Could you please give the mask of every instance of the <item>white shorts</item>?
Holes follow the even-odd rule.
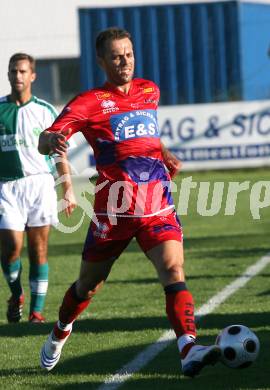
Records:
[[[57,195],[55,189],[54,177],[50,174],[39,174],[25,177],[17,180],[5,182],[0,182],[0,229],[6,229],[20,231],[24,231],[26,227],[36,227],[50,225],[55,225],[58,223],[57,208]]]

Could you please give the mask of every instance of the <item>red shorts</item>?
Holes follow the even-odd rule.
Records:
[[[171,240],[182,241],[183,237],[182,228],[179,220],[174,210],[171,214],[164,216],[157,216],[141,218],[127,218],[123,217],[117,218],[117,223],[111,224],[110,220],[108,216],[96,216],[98,223],[91,221],[87,234],[82,255],[82,259],[86,261],[97,262],[118,258],[134,236],[144,252],[146,252],[164,241]]]

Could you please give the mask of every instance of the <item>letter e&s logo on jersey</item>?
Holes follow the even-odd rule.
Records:
[[[159,137],[159,132],[157,120],[157,114],[155,110],[135,110],[129,112],[113,115],[111,116],[110,120],[111,128],[114,134],[115,141],[123,141],[136,138],[148,137],[152,137],[156,138]]]

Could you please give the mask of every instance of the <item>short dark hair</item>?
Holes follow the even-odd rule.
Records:
[[[107,42],[114,40],[117,40],[125,38],[132,40],[131,34],[127,31],[123,29],[116,27],[109,27],[99,33],[96,39],[96,52],[97,56],[103,58],[105,54],[106,46]]]
[[[34,71],[35,73],[36,62],[34,58],[30,55],[25,53],[20,52],[12,55],[9,60],[9,64],[8,66],[10,69],[11,64],[15,63],[22,60],[28,60],[30,64],[33,73]]]

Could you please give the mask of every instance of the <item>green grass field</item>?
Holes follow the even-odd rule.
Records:
[[[153,269],[134,240],[116,263],[105,286],[74,326],[74,331],[67,343],[58,366],[49,374],[42,372],[39,366],[39,350],[57,318],[58,308],[66,289],[77,277],[80,261],[80,254],[89,221],[85,217],[81,227],[72,234],[62,233],[54,229],[51,234],[49,254],[50,268],[49,290],[44,314],[47,320],[45,324],[31,324],[27,323],[29,297],[28,278],[28,265],[25,251],[23,255],[23,281],[27,299],[23,320],[18,324],[7,325],[5,315],[6,303],[9,293],[2,275],[0,275],[0,378],[0,389],[97,389],[107,377],[113,374],[161,336],[169,327],[164,308],[164,294]],[[203,318],[197,327],[201,343],[213,343],[219,331],[229,324],[242,323],[252,328],[260,338],[261,348],[259,358],[252,366],[244,370],[229,369],[220,363],[213,367],[205,368],[199,377],[192,379],[182,377],[176,343],[172,343],[152,361],[119,388],[126,390],[169,390],[184,389],[188,390],[251,389],[270,389],[270,283],[270,266],[268,266],[209,315]],[[242,191],[238,196],[235,215],[225,217],[226,195],[223,200],[220,212],[214,216],[201,216],[197,209],[198,190],[191,191],[188,213],[181,218],[184,229],[187,284],[194,296],[197,309],[236,278],[242,274],[246,268],[270,251],[270,206],[260,210],[261,219],[254,219],[250,210],[250,191]],[[259,180],[269,181],[269,169],[243,170],[181,174],[176,181],[178,186],[183,178],[191,176],[194,182],[225,182],[225,194],[229,182],[241,182],[250,181],[250,187]],[[83,211],[78,208],[68,223],[63,216],[61,221],[72,226],[81,220]],[[76,183],[78,197],[85,189],[86,181]],[[175,193],[176,204],[179,193]]]

